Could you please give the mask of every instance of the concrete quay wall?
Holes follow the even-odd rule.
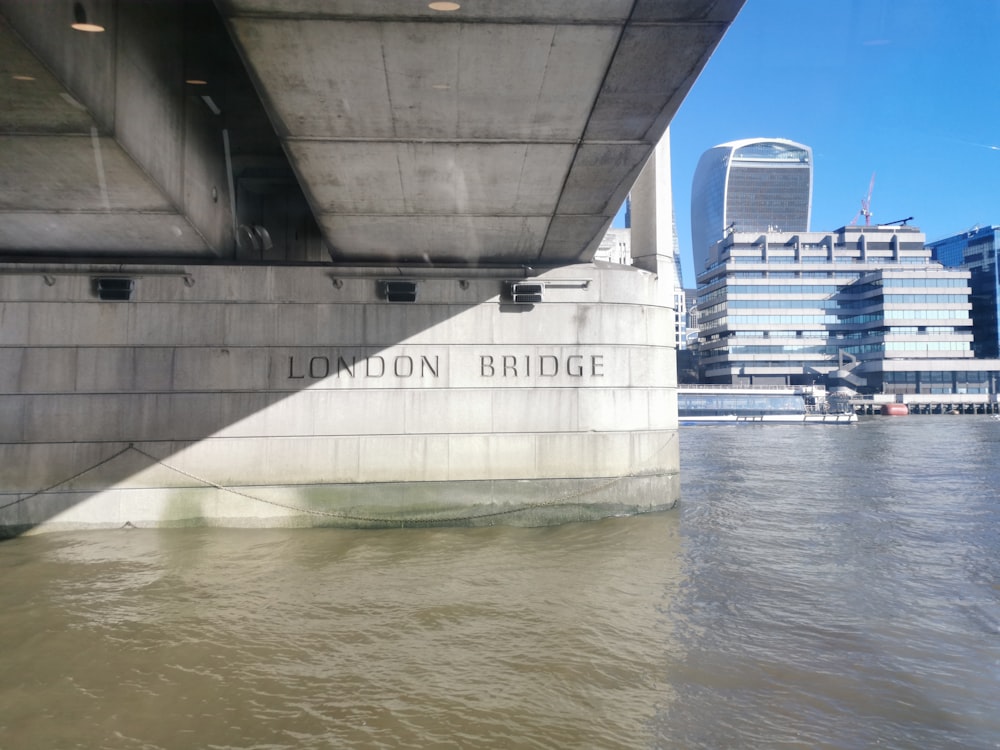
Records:
[[[900,403],[906,405],[909,414],[979,414],[996,415],[1000,414],[1000,403],[996,394],[879,394],[871,396],[858,397],[850,401],[857,414],[870,415],[882,414],[888,405]]]
[[[570,266],[537,274],[544,302],[518,306],[505,300],[505,282],[523,278],[524,269],[426,269],[313,266],[8,265],[0,266],[0,525],[5,533],[87,527],[212,525],[247,526],[556,523],[672,507],[679,494],[673,318],[658,276],[632,268]],[[102,301],[96,289],[100,278],[131,279],[134,290],[129,301]],[[379,282],[400,279],[416,282],[416,302],[386,302]]]

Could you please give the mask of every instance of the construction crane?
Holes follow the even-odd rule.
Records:
[[[875,173],[873,172],[869,185],[867,197],[861,199],[861,208],[854,218],[850,223],[851,226],[856,225],[860,216],[865,216],[865,225],[870,227],[871,211],[871,201],[875,178]]]

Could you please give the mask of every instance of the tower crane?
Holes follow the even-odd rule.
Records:
[[[861,208],[854,218],[850,223],[851,226],[856,225],[860,216],[864,216],[866,226],[870,226],[871,210],[871,201],[875,178],[875,173],[873,172],[869,185],[867,197],[861,199]]]

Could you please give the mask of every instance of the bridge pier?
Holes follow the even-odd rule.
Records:
[[[669,508],[679,496],[675,358],[672,340],[673,311],[662,303],[657,276],[630,267],[602,268],[581,264],[536,273],[527,280],[540,289],[541,302],[522,304],[510,300],[510,283],[526,281],[524,269],[464,269],[459,272],[410,268],[151,266],[0,267],[5,340],[2,346],[0,452],[6,480],[0,491],[0,527],[4,533],[89,527],[208,525],[247,526],[365,526],[539,524],[589,519]],[[130,281],[131,299],[100,299],[99,279]],[[385,280],[412,283],[414,301],[387,300]]]

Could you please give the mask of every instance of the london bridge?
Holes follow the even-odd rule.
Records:
[[[676,383],[672,329],[673,260],[660,207],[669,196],[668,154],[656,144],[742,3],[738,0],[455,3],[248,0],[132,2],[125,0],[0,0],[0,43],[6,63],[0,131],[0,524],[8,533],[83,526],[262,525],[448,523],[547,523],[671,507],[678,494]],[[594,263],[594,252],[629,191],[634,196],[633,267]],[[519,282],[531,285],[531,295],[511,294]]]

